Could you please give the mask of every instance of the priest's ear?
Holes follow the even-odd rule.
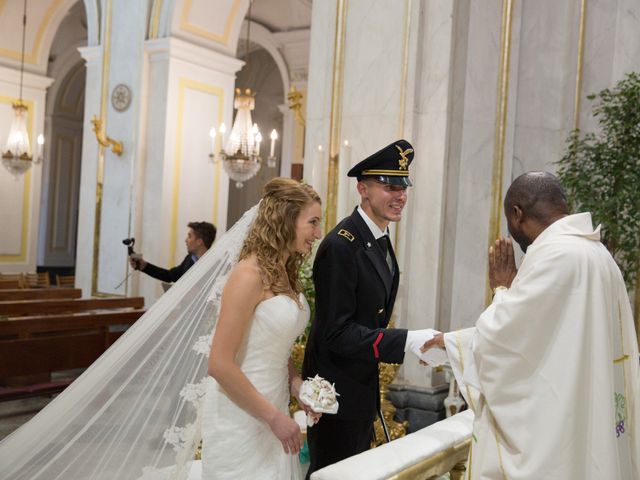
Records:
[[[512,205],[510,208],[511,212],[510,212],[514,222],[517,224],[522,224],[525,220],[525,216],[524,212],[520,206],[518,205]]]

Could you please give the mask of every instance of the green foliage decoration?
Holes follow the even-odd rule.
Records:
[[[299,277],[301,281],[303,289],[302,292],[306,298],[310,309],[310,314],[309,321],[304,331],[296,341],[299,344],[306,345],[311,326],[311,321],[313,320],[315,312],[315,290],[312,277],[313,271],[313,262],[315,258],[315,255],[319,242],[315,242],[311,255],[304,261],[299,270]]]
[[[595,223],[602,223],[602,241],[615,258],[623,273],[627,286],[630,290],[636,280],[640,257],[640,74],[633,72],[628,74],[612,88],[587,96],[589,100],[594,101],[593,114],[598,124],[598,131],[581,136],[579,130],[572,131],[567,140],[567,151],[559,162],[558,177],[568,192],[571,211],[590,211]]]

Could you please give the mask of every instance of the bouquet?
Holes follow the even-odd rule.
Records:
[[[302,383],[299,395],[300,399],[316,413],[324,413],[333,414],[337,413],[339,405],[337,399],[338,394],[335,390],[335,386],[317,374],[314,378],[309,378]],[[313,420],[307,417],[307,425],[313,426]]]

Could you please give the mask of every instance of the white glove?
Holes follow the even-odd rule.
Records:
[[[432,329],[424,329],[420,330],[409,330],[407,333],[407,338],[405,346],[405,352],[410,351],[416,355],[419,359],[423,355],[420,350],[422,346],[436,335],[440,333],[439,331]]]

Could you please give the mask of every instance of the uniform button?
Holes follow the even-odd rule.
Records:
[[[381,308],[378,310],[378,314],[382,314],[384,312],[384,308]]]

